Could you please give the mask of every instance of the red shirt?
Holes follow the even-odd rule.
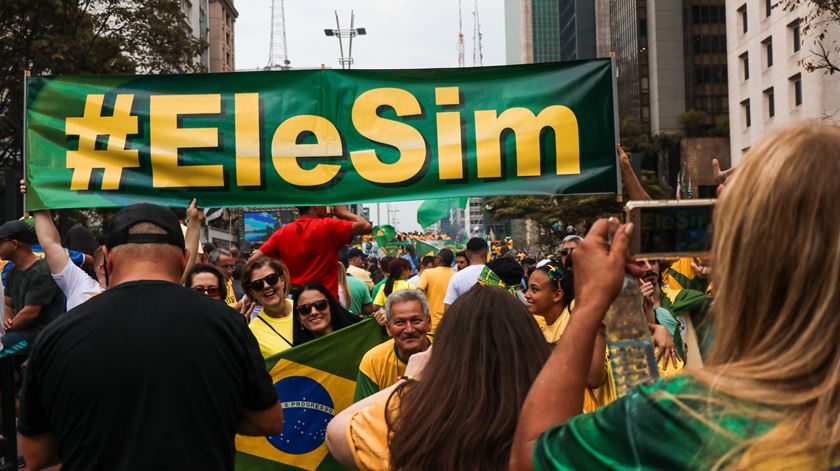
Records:
[[[331,218],[312,218],[305,215],[276,231],[259,250],[265,255],[282,260],[289,270],[292,284],[301,285],[307,282],[321,282],[338,300],[338,249],[350,242],[353,222]]]

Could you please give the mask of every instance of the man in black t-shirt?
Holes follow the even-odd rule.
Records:
[[[64,311],[64,296],[52,278],[47,261],[34,255],[31,247],[37,240],[33,227],[19,220],[5,222],[0,228],[0,258],[12,262],[15,266],[7,275],[4,281],[5,285],[5,319],[3,319],[4,334],[1,339],[0,358],[13,354],[20,355],[26,354],[40,331],[49,323]]]
[[[31,353],[22,395],[19,426],[26,463],[33,469],[62,461],[64,471],[78,469],[140,470],[155,469],[233,469],[235,433],[261,436],[281,433],[283,418],[277,395],[255,339],[241,317],[225,304],[177,285],[186,261],[183,236],[176,217],[163,207],[144,204],[127,207],[116,214],[104,251],[111,288],[74,309],[42,331]]]

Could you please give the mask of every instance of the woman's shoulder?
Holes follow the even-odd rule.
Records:
[[[580,466],[590,466],[594,463],[619,463],[635,469],[701,469],[716,461],[718,457],[709,455],[708,450],[730,450],[735,440],[763,434],[773,425],[756,419],[749,412],[749,404],[743,404],[716,393],[706,385],[689,375],[683,375],[635,388],[620,399],[591,413],[578,416],[545,432],[535,446],[533,459],[538,469],[558,469],[568,465],[575,469]]]

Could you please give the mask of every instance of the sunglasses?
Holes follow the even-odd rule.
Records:
[[[249,288],[254,291],[261,291],[264,286],[264,281],[269,287],[277,284],[280,279],[280,275],[276,273],[272,273],[257,280],[251,281],[248,285]]]
[[[561,249],[558,253],[562,256],[567,256],[571,254],[574,250],[575,249]]]
[[[308,316],[311,312],[311,308],[314,306],[317,311],[321,312],[328,308],[328,302],[326,299],[322,299],[310,304],[301,304],[295,308],[296,313],[301,316]]]
[[[209,296],[214,297],[219,296],[221,290],[217,287],[209,287],[196,286],[189,288],[196,292],[203,293]]]

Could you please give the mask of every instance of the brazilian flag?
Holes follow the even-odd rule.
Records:
[[[284,426],[281,434],[275,436],[257,437],[236,436],[236,446],[237,452],[235,465],[237,470],[318,470],[346,469],[329,454],[325,441],[326,428],[329,421],[339,412],[352,404],[358,370],[362,356],[370,349],[388,339],[380,326],[371,318],[302,345],[285,351],[266,359],[266,365],[273,379],[284,412]]]
[[[434,256],[438,254],[439,249],[435,246],[429,243],[415,239],[414,243],[417,257],[421,258],[428,255]]]
[[[466,207],[468,200],[465,196],[460,198],[443,198],[424,201],[417,210],[417,222],[424,229],[436,223],[442,219],[449,217],[451,209],[462,209]]]
[[[396,231],[394,227],[390,225],[381,225],[373,228],[373,234],[375,239],[380,247],[384,246],[388,242],[393,241],[396,236]]]

